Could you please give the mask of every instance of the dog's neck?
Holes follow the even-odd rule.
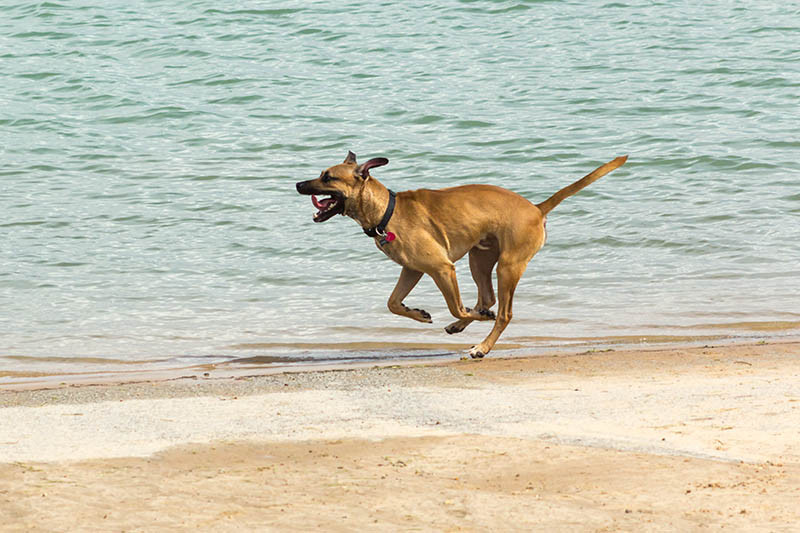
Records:
[[[387,208],[389,201],[389,193],[387,188],[375,179],[371,177],[365,181],[353,202],[346,207],[345,214],[355,220],[364,228],[372,228],[378,225],[381,221]]]

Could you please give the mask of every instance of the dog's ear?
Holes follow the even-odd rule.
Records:
[[[374,158],[358,166],[355,171],[355,174],[362,179],[366,179],[370,177],[369,170],[374,167],[382,166],[388,164],[388,159],[384,158]]]
[[[349,150],[347,156],[343,162],[344,164],[351,163],[356,163],[356,154]]]

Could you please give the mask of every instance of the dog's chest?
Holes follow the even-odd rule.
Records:
[[[374,239],[377,248],[381,251],[390,259],[399,264],[404,265],[406,264],[404,260],[405,256],[402,242],[399,242],[399,238],[389,242],[379,236]]]

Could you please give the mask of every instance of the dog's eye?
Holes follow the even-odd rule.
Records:
[[[327,173],[324,173],[321,178],[321,180],[323,183],[327,183],[336,178],[334,178]]]

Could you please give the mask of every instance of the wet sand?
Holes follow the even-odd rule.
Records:
[[[666,531],[685,530],[794,531],[800,518],[800,342],[777,342],[697,348],[647,348],[385,367],[369,367],[233,378],[184,379],[98,386],[64,386],[49,390],[0,392],[0,531],[23,531],[204,529],[209,530],[373,530]]]

